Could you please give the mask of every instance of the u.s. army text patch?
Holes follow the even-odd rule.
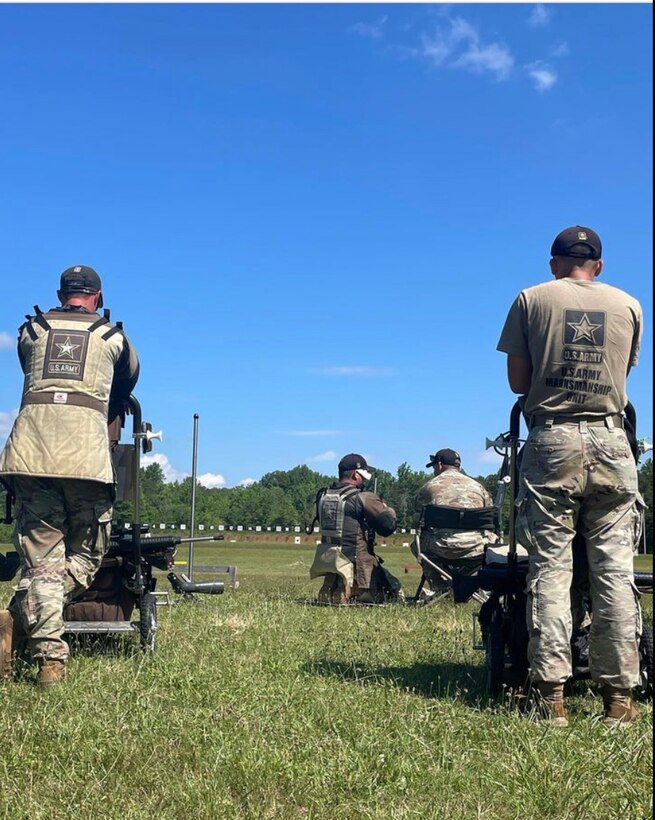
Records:
[[[43,375],[43,379],[62,379],[83,380],[89,335],[87,331],[52,330],[49,335],[46,352]]]

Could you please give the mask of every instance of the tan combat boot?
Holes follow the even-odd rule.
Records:
[[[337,579],[332,592],[331,602],[340,605],[346,604],[350,595],[350,587],[346,585],[343,579],[340,575],[337,575]]]
[[[603,686],[604,715],[603,724],[610,728],[623,727],[637,720],[640,714],[640,711],[630,696],[630,690]]]
[[[541,718],[541,720],[555,727],[564,727],[568,726],[568,721],[566,709],[564,702],[564,684],[544,682],[540,681],[536,685],[539,696],[538,699],[538,708]]]
[[[322,603],[330,603],[332,598],[332,593],[337,577],[333,572],[324,576],[324,581],[318,593],[318,601]]]
[[[23,634],[22,629],[16,617],[8,610],[2,610],[0,613],[0,681],[12,679],[12,667],[15,653],[19,642]]]
[[[65,662],[61,660],[52,660],[40,659],[38,663],[39,668],[36,682],[37,686],[48,688],[59,684],[63,682],[65,677]]]

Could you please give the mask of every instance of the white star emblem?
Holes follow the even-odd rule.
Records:
[[[64,343],[56,343],[56,345],[59,349],[59,354],[57,358],[68,357],[73,360],[73,351],[81,346],[80,345],[71,343],[70,337],[67,337]]]
[[[597,344],[594,335],[595,330],[596,330],[603,326],[599,324],[593,324],[589,319],[585,312],[579,322],[579,323],[568,322],[567,324],[574,330],[574,337],[572,340],[572,344],[582,339],[590,341],[593,344]]]

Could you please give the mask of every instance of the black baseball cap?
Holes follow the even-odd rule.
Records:
[[[338,470],[340,475],[356,471],[360,473],[364,479],[369,480],[376,468],[369,466],[362,455],[351,453],[344,456],[338,464]]]
[[[436,463],[441,463],[446,465],[457,466],[461,465],[461,456],[455,451],[448,448],[443,448],[433,455],[430,455],[430,460],[426,465],[426,467],[431,467]]]
[[[597,233],[589,228],[580,225],[567,228],[558,234],[551,247],[551,256],[558,256],[597,260],[601,259],[602,251],[601,240]]]
[[[88,266],[79,265],[71,267],[67,269],[61,274],[60,285],[60,290],[64,293],[86,293],[90,294],[99,292],[102,288],[100,277],[94,269]]]

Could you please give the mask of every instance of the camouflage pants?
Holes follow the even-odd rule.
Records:
[[[614,687],[629,688],[637,683],[639,669],[638,644],[641,628],[641,612],[633,575],[633,551],[639,539],[642,501],[638,492],[636,466],[623,429],[588,425],[584,422],[533,428],[523,449],[518,498],[517,538],[529,551],[530,567],[527,582],[527,618],[530,637],[528,653],[532,680],[555,683],[567,681],[571,674],[570,638],[572,629],[571,592],[573,572],[573,540],[577,529],[586,546],[592,614],[590,645],[590,670],[592,679]]]
[[[113,490],[111,485],[87,480],[17,477],[13,480],[16,499],[16,526],[14,540],[21,559],[21,577],[10,608],[19,618],[28,639],[28,651],[33,659],[65,660],[70,652],[63,638],[63,607],[90,586],[108,547],[112,512]]]

